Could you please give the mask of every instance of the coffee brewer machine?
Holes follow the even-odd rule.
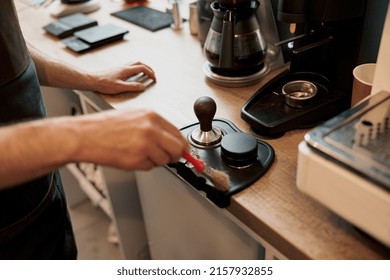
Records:
[[[365,9],[365,0],[279,0],[277,13],[278,25],[278,30],[282,31],[283,23],[286,35],[278,45],[282,46],[284,58],[290,63],[289,70],[273,79],[257,91],[242,108],[241,117],[250,124],[256,134],[272,137],[279,136],[291,129],[312,127],[337,114],[349,107],[353,81],[352,70],[356,66],[360,43]]]
[[[278,66],[282,65],[283,61],[277,47],[270,46],[268,40],[271,36],[274,41],[277,36],[277,31],[274,22],[273,12],[269,0],[217,0],[213,2],[205,0],[198,1],[199,17],[199,38],[203,46],[204,52],[207,62],[204,64],[203,71],[208,79],[218,84],[231,87],[244,86],[256,82],[270,71],[278,62]]]

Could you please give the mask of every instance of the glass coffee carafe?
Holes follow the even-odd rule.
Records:
[[[204,53],[206,58],[210,65],[211,71],[219,75],[226,76],[235,77],[251,75],[262,70],[264,63],[267,50],[267,45],[260,31],[260,27],[256,13],[259,3],[258,1],[237,1],[217,0],[210,5],[214,15],[204,46]]]

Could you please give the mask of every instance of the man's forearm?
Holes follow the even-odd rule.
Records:
[[[67,88],[85,90],[92,90],[94,87],[94,83],[89,73],[83,72],[76,68],[59,61],[44,56],[37,50],[32,47],[29,47],[30,54],[35,64],[40,84],[44,86],[49,86],[63,88]]]
[[[0,189],[16,185],[43,175],[58,167],[71,162],[92,162],[96,164],[129,170],[139,169],[144,170],[178,161],[184,152],[189,150],[189,145],[187,140],[175,126],[156,113],[146,109],[136,109],[109,110],[99,113],[76,116],[57,117],[0,127]]]
[[[139,73],[144,73],[153,80],[156,81],[156,77],[154,71],[148,66],[140,62],[128,63],[112,69],[96,72],[83,71],[72,66],[57,60],[43,56],[41,52],[29,46],[30,53],[36,67],[39,80],[41,85],[63,88],[82,90],[94,91],[106,94],[115,94],[125,92],[141,92],[145,90],[145,85],[141,82],[134,81],[136,82],[127,81],[128,78]]]
[[[71,158],[72,152],[77,144],[74,140],[75,131],[71,126],[67,124],[67,117],[53,119],[48,119],[19,124],[8,126],[0,127],[0,189],[13,186],[29,180],[35,179],[53,170],[62,165]]]

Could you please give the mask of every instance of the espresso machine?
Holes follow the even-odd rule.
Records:
[[[281,41],[275,44],[281,47],[285,61],[289,63],[289,69],[269,82],[255,93],[242,108],[241,117],[251,125],[254,133],[268,137],[278,137],[292,129],[312,127],[349,108],[353,81],[352,71],[357,63],[365,10],[365,0],[279,0],[277,9],[278,29]]]

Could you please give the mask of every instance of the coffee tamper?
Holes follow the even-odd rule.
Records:
[[[216,105],[215,101],[211,98],[207,96],[203,96],[196,100],[193,107],[195,114],[199,121],[200,126],[192,131],[189,135],[189,141],[196,146],[202,148],[212,148],[218,145],[222,138],[222,130],[216,127],[212,127],[212,122],[216,112]]]

